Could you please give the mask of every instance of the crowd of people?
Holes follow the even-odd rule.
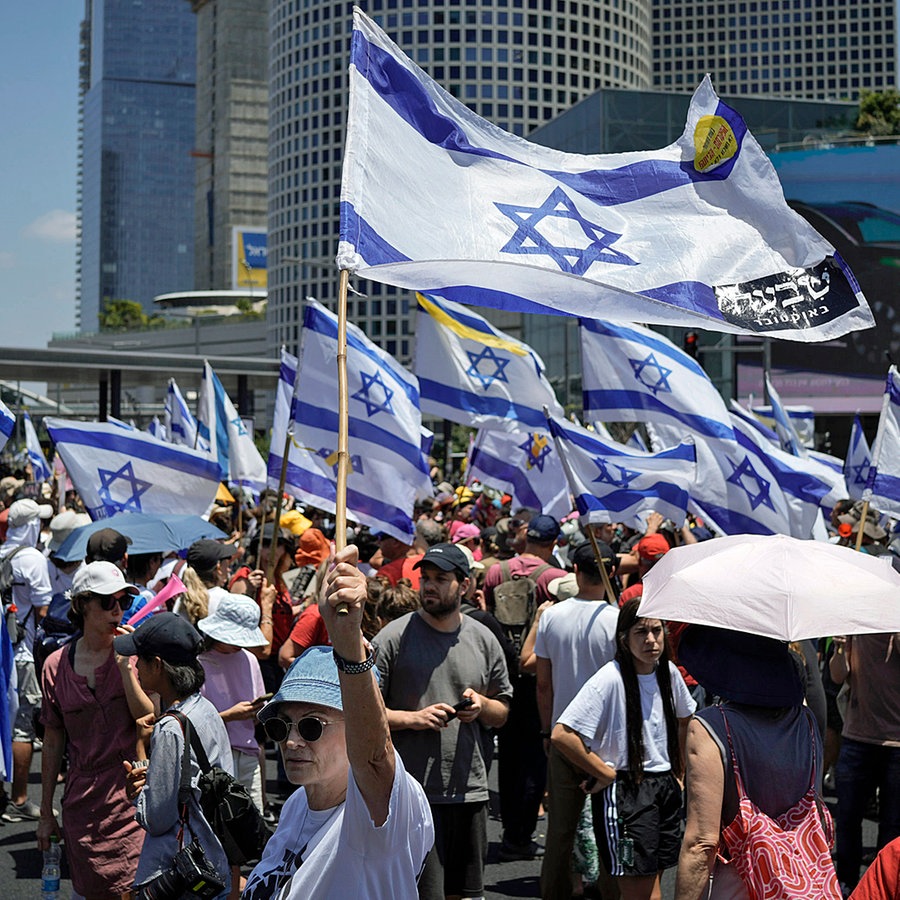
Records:
[[[273,498],[264,496],[257,509],[215,508],[210,518],[229,538],[200,539],[177,551],[130,552],[128,535],[106,527],[92,531],[83,560],[63,561],[55,555],[68,535],[89,522],[72,494],[58,507],[20,494],[21,479],[0,480],[0,560],[11,559],[13,620],[5,616],[15,660],[12,777],[3,801],[5,821],[35,820],[38,849],[61,837],[78,898],[158,897],[178,851],[193,840],[222,879],[221,897],[482,898],[493,765],[497,767],[501,861],[536,860],[542,897],[660,898],[662,872],[674,868],[676,899],[768,897],[900,897],[900,654],[893,634],[834,636],[792,644],[704,626],[663,622],[638,615],[644,575],[675,546],[716,538],[705,522],[690,516],[681,528],[653,513],[640,533],[620,524],[558,519],[477,485],[437,484],[436,496],[417,507],[412,542],[351,526],[346,547],[335,555],[333,522],[317,510],[288,509],[276,519]],[[201,767],[177,713],[188,718],[209,760],[243,785],[275,831],[259,861],[245,868],[230,862],[199,800]],[[832,539],[877,554],[890,552],[878,513],[846,502],[834,509]],[[759,894],[778,880],[778,862],[760,866],[770,847],[757,845],[759,817],[771,825],[771,845],[800,833],[801,888]],[[282,807],[266,794],[266,746],[279,748]],[[877,862],[863,855],[862,820],[878,816]],[[41,804],[26,793],[36,747],[41,747]],[[185,588],[157,607],[153,598],[176,575]],[[837,798],[834,827],[821,796],[832,788]],[[185,758],[190,760],[190,798],[180,782]]]

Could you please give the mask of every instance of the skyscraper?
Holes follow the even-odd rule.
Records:
[[[861,89],[880,91],[897,85],[897,29],[895,0],[742,0],[738,2],[694,2],[682,0],[653,0],[653,86],[664,90],[691,91],[708,72],[719,94],[812,99],[857,99]]]
[[[128,0],[85,0],[80,82],[78,295],[76,321],[82,331],[97,331],[98,315],[107,301],[121,299],[135,300],[149,310],[154,294],[184,289],[193,283],[193,243],[194,167],[191,151],[194,145],[195,19],[186,0],[155,0],[151,3]]]
[[[421,0],[370,0],[366,9],[397,43],[439,82],[479,114],[517,135],[525,135],[601,87],[647,88],[650,84],[650,0]],[[353,3],[330,0],[273,0],[270,10],[269,181],[269,290],[268,323],[270,344],[296,350],[300,334],[300,307],[307,294],[331,304],[337,296],[337,275],[333,261],[339,233],[339,197]],[[373,282],[364,286],[367,297],[350,297],[350,316],[372,339],[404,361],[412,354],[408,294]]]

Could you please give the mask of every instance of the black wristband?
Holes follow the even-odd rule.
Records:
[[[349,675],[362,674],[369,671],[374,667],[377,653],[376,648],[366,642],[366,646],[368,654],[365,660],[361,662],[353,662],[346,660],[333,650],[333,655],[336,666],[342,672]]]

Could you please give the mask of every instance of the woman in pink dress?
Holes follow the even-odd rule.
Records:
[[[42,759],[42,791],[41,816],[37,831],[38,848],[45,850],[54,834],[63,838],[74,890],[87,900],[107,900],[128,894],[133,884],[145,833],[135,820],[134,805],[126,798],[124,761],[135,759],[137,740],[136,720],[153,713],[153,704],[141,688],[127,657],[117,657],[111,644],[118,631],[123,609],[128,607],[137,589],[126,583],[120,569],[112,563],[99,560],[81,568],[73,581],[71,617],[84,634],[50,655],[42,670],[43,702],[41,716],[45,731]],[[69,753],[69,766],[62,801],[62,829],[53,811],[53,798],[66,746]]]

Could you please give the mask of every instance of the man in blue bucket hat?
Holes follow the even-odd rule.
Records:
[[[351,546],[338,553],[319,604],[333,647],[311,647],[293,662],[276,694],[257,716],[269,737],[279,744],[289,781],[301,787],[284,804],[278,827],[261,860],[250,875],[243,896],[245,900],[319,898],[367,897],[371,900],[412,900],[417,897],[416,880],[433,840],[432,816],[421,786],[407,773],[393,746],[374,666],[376,654],[359,629],[366,596],[366,580],[356,567],[357,549]],[[336,612],[339,604],[347,604],[347,614]]]

